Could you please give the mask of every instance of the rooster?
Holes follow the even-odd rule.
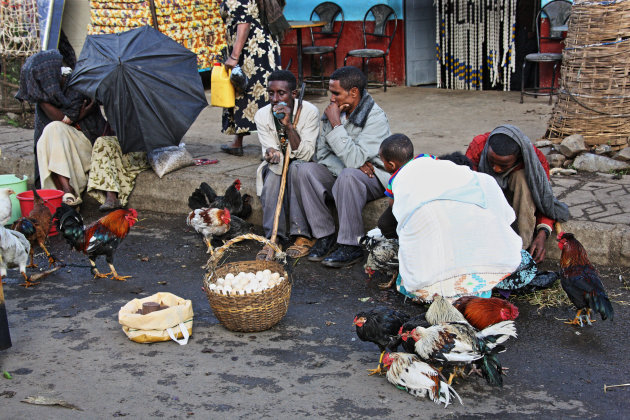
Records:
[[[489,326],[503,321],[516,319],[519,315],[519,311],[517,307],[511,303],[503,299],[491,297],[492,298],[483,298],[471,296],[464,296],[455,301],[453,305],[466,319],[475,329],[482,330]]]
[[[91,265],[91,271],[95,278],[111,278],[120,281],[124,281],[132,276],[119,276],[113,264],[113,256],[118,246],[127,235],[130,229],[137,221],[137,211],[133,209],[121,209],[113,211],[90,224],[85,226],[81,215],[63,202],[54,215],[56,227],[72,248],[87,255]],[[105,274],[99,273],[94,260],[100,255],[104,255],[111,271]]]
[[[222,209],[212,208],[202,208],[191,211],[187,217],[187,225],[193,227],[197,232],[202,234],[209,253],[212,249],[211,240],[214,236],[220,236],[225,234],[230,228],[231,218],[230,211],[226,208]]]
[[[378,307],[365,312],[359,312],[355,317],[353,323],[356,328],[356,332],[359,338],[363,341],[368,341],[376,344],[381,352],[378,368],[369,370],[370,374],[382,373],[381,368],[381,364],[383,356],[386,350],[395,351],[397,347],[397,339],[399,330],[405,321],[409,320],[409,315],[401,311],[383,307]]]
[[[417,327],[410,332],[403,332],[401,337],[405,342],[410,338],[414,340],[414,352],[423,360],[430,363],[459,366],[472,365],[475,361],[480,360],[483,375],[491,385],[502,386],[502,368],[496,354],[505,350],[501,343],[505,342],[508,338],[517,336],[513,321],[504,321],[477,333],[469,324],[456,322],[434,325],[428,328],[422,327]],[[448,384],[451,385],[455,372],[449,376]]]
[[[22,285],[27,288],[38,283],[32,283],[26,274],[26,266],[28,261],[30,249],[30,243],[22,233],[7,229],[0,225],[0,282],[7,274],[7,268],[17,266],[25,281]]]
[[[558,246],[561,250],[561,286],[571,301],[577,308],[576,318],[566,323],[583,326],[583,317],[588,325],[592,325],[591,312],[598,312],[603,320],[609,319],[613,321],[614,311],[600,278],[597,272],[588,259],[586,251],[580,242],[570,233],[561,233],[557,236]],[[581,314],[586,309],[586,315]]]
[[[203,181],[200,185],[190,196],[188,202],[189,207],[192,210],[203,208],[216,208],[220,209],[227,208],[232,216],[240,217],[242,219],[246,219],[252,214],[251,200],[251,196],[247,194],[241,196],[240,190],[241,188],[241,181],[237,178],[226,190],[223,196],[218,196],[212,187]]]
[[[468,324],[464,316],[447,300],[442,295],[435,294],[433,297],[433,301],[429,307],[425,315],[427,321],[432,325],[450,322],[459,322]]]
[[[445,382],[440,380],[438,371],[423,361],[415,354],[398,352],[396,353],[387,353],[383,358],[383,364],[387,371],[386,377],[388,381],[398,388],[403,389],[415,396],[420,397],[427,397],[437,404],[444,403],[446,409],[452,398],[456,397],[462,405],[463,404],[461,399],[452,387]]]
[[[380,272],[386,275],[390,280],[388,283],[382,283],[378,285],[380,289],[385,290],[393,287],[398,275],[399,264],[398,257],[398,251],[399,247],[397,239],[388,239],[383,236],[378,228],[375,228],[359,239],[359,245],[368,251],[368,255],[367,260],[364,266],[365,273],[371,278],[376,272]]]
[[[37,268],[33,261],[34,255],[34,249],[37,244],[43,250],[48,258],[49,267],[57,261],[48,250],[45,245],[52,223],[52,214],[50,210],[45,204],[44,200],[39,195],[33,188],[34,204],[33,208],[27,217],[20,217],[13,225],[13,229],[24,234],[31,244],[30,253],[30,263],[27,267]]]

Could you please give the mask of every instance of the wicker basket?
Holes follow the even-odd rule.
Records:
[[[247,239],[254,239],[272,246],[277,254],[281,252],[276,245],[263,238],[256,235],[243,235],[243,236],[235,238],[213,252],[207,265],[208,271],[204,280],[204,287],[211,307],[216,317],[223,326],[229,330],[243,332],[257,332],[267,330],[279,322],[287,312],[290,298],[291,286],[287,273],[283,265],[275,261],[246,261],[227,263],[219,266],[215,265],[225,250],[234,243]],[[209,285],[228,273],[251,272],[262,271],[266,269],[279,273],[285,279],[274,287],[260,292],[243,294],[225,293],[211,290]]]

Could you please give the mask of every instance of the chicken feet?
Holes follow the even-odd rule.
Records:
[[[592,326],[592,323],[597,321],[590,317],[591,312],[590,308],[586,308],[586,314],[582,314],[583,310],[585,309],[580,309],[578,310],[574,319],[570,321],[565,322],[565,324],[574,325],[578,325],[581,327],[585,326],[584,325],[584,320],[590,326]]]
[[[378,285],[379,289],[383,290],[387,290],[393,288],[396,283],[396,281],[398,276],[398,272],[394,273],[390,281],[386,283],[379,283]]]
[[[49,252],[43,243],[38,243],[41,248],[45,253],[48,258],[49,266],[49,268],[54,265],[57,261],[55,257]],[[34,251],[33,247],[31,247],[30,254],[30,264],[25,267],[30,268],[38,268],[37,264],[34,263]]]
[[[131,278],[133,276],[121,276],[117,273],[112,263],[108,263],[111,271],[108,273],[100,273],[96,266],[95,261],[89,260],[92,266],[91,270],[94,275],[94,278],[110,278],[114,280],[122,281],[126,281],[127,278]]]
[[[382,364],[383,356],[384,358],[385,351],[383,351],[380,356],[378,365],[376,369],[368,369],[368,375],[370,376],[376,374],[377,374],[381,375],[385,373],[381,368]]]
[[[26,288],[39,284],[39,282],[31,282],[29,278],[26,274],[25,272],[20,273],[22,274],[25,280],[25,282],[20,284],[20,286],[22,286]]]

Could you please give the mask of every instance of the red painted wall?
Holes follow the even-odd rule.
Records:
[[[405,81],[404,20],[398,20],[395,37],[387,57],[387,79],[390,84],[399,85],[404,85]],[[336,52],[337,62],[338,67],[343,66],[343,62],[347,52],[353,49],[363,49],[362,22],[354,21],[346,21],[343,30]],[[292,62],[290,69],[297,76],[297,43],[296,31],[292,30],[281,43],[282,51],[282,64],[285,68],[291,58]],[[383,59],[371,59],[368,68],[368,76],[370,80],[383,81]],[[383,38],[368,39],[368,48],[378,48],[386,50],[388,39]],[[311,58],[319,61],[319,57],[304,55],[303,60],[304,77],[311,76]],[[324,55],[325,76],[330,75],[334,69],[332,54]],[[310,30],[302,29],[303,46],[311,45]],[[334,38],[321,38],[316,40],[316,45],[334,45]],[[361,62],[359,58],[349,57],[346,65],[353,65],[361,68]],[[387,34],[391,33],[395,27],[392,20],[388,25]],[[339,28],[339,21],[334,29]]]
[[[553,63],[539,63],[539,85],[545,87],[550,87],[553,73]],[[561,53],[564,47],[564,41],[548,40],[541,39],[541,47],[540,45],[541,52],[546,52]],[[550,35],[550,26],[548,18],[541,21],[541,37],[547,37]],[[554,87],[557,87],[559,82],[561,65],[558,63],[556,70],[556,79],[554,83]]]

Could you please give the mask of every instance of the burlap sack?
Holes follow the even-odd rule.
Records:
[[[192,334],[193,318],[192,302],[167,292],[160,292],[142,299],[134,299],[122,307],[119,312],[119,321],[125,334],[133,341],[141,343],[147,343],[174,340],[183,346],[188,341],[188,337]],[[136,313],[145,302],[157,302],[170,307],[144,315]]]

